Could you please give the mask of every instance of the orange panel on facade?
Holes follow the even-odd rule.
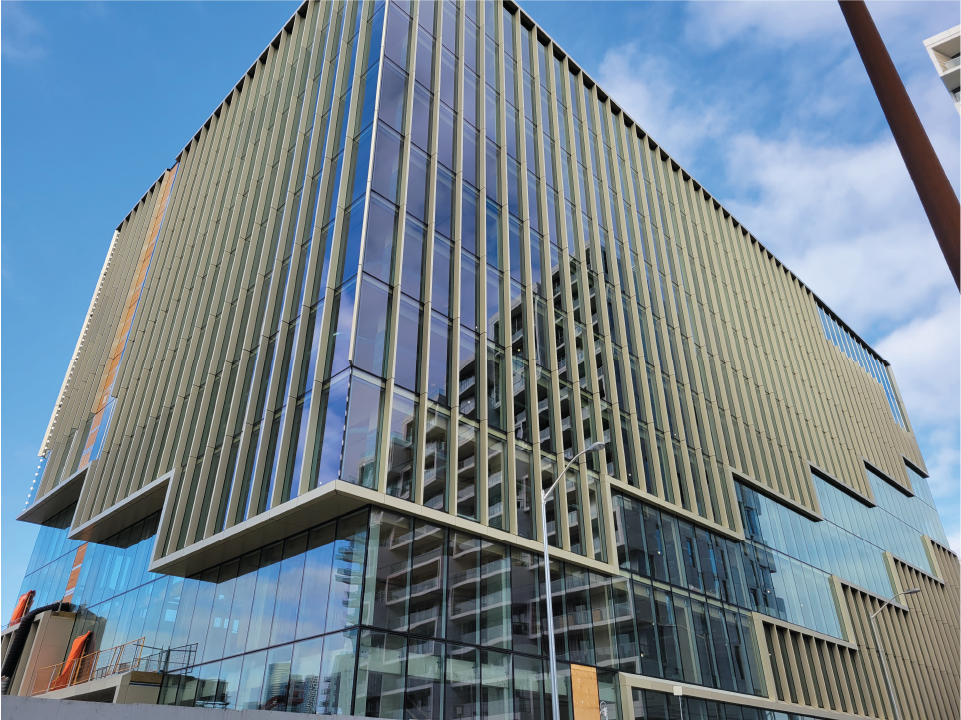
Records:
[[[87,542],[78,547],[75,555],[73,568],[69,576],[63,599],[65,602],[70,600],[76,586],[81,570],[87,547]]]
[[[81,467],[88,465],[91,460],[92,449],[96,444],[104,412],[109,402],[127,341],[134,319],[166,209],[177,168],[176,164],[164,177],[160,194],[156,204],[149,232],[143,244],[136,274],[129,288],[124,313],[120,321],[96,397],[97,399],[94,409],[96,416],[91,426],[81,461]]]
[[[29,609],[35,595],[35,590],[31,590],[26,593],[22,594],[19,599],[8,624],[13,624],[20,621],[22,617]]]
[[[572,702],[574,714],[574,720],[600,720],[600,708],[597,672],[595,668],[571,664]]]
[[[48,689],[53,690],[67,687],[73,677],[75,667],[80,659],[83,655],[88,642],[93,636],[93,632],[89,631],[74,640],[69,654],[60,674],[50,685]]]

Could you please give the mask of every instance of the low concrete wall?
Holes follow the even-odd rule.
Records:
[[[139,704],[109,704],[69,700],[59,700],[43,698],[31,698],[7,695],[0,698],[0,713],[8,720],[290,720],[290,715],[284,712],[253,710],[242,711]],[[318,717],[335,717],[339,720],[367,720],[353,716],[313,716]]]
[[[38,699],[51,700],[79,700],[87,702],[126,704],[157,704],[162,678],[161,673],[134,671],[92,680],[45,693]]]

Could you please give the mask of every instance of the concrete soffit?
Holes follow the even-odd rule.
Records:
[[[164,508],[174,472],[170,472],[148,484],[133,494],[72,530],[69,535],[69,539],[98,543],[102,543],[110,537],[120,531]]]
[[[66,479],[19,514],[16,519],[19,521],[42,525],[72,504],[77,502],[81,494],[86,476],[92,464],[78,471]]]
[[[153,554],[148,570],[155,573],[179,576],[189,576],[231,559],[368,506],[415,517],[428,522],[481,537],[535,554],[540,554],[543,548],[539,541],[522,538],[502,530],[492,528],[408,501],[401,500],[378,491],[338,480],[314,489],[292,500],[200,541],[168,554],[163,554],[163,541],[172,518],[168,516],[170,503],[163,502],[164,513],[161,517]],[[557,548],[551,548],[551,558],[610,576],[620,575],[616,562],[603,562]],[[144,518],[160,505],[159,489],[151,509],[141,511]],[[177,480],[172,480],[170,488],[175,489]]]

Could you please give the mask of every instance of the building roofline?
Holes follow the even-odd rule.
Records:
[[[685,180],[690,179],[706,200],[714,201],[746,238],[754,243],[816,300],[824,309],[886,367],[891,366],[879,353],[845,322],[808,286],[752,233],[714,196],[675,159],[635,120],[577,63],[571,57],[515,0],[501,0],[502,5],[513,14],[518,14],[522,23],[536,34],[545,38],[551,43],[559,59],[566,59],[576,72],[582,75],[588,87],[595,87],[604,101],[609,101],[615,114],[622,114],[627,127],[635,126],[638,138],[648,138],[654,149],[659,150],[682,174]],[[213,119],[219,118],[224,106],[230,104],[233,93],[242,90],[247,77],[253,78],[258,63],[265,64],[270,47],[277,48],[284,32],[291,33],[296,16],[305,17],[310,0],[304,0],[258,57],[175,157],[175,163],[179,162],[192,143],[199,140],[202,130],[209,127]],[[117,227],[118,232],[139,204],[143,201],[154,187],[163,180],[165,170],[146,192],[143,198],[135,204]]]
[[[604,100],[609,100],[616,114],[622,114],[627,126],[635,125],[639,138],[647,137],[650,143],[671,161],[676,170],[681,170],[685,180],[690,179],[707,200],[715,202],[732,221],[735,227],[740,229],[741,233],[771,258],[806,291],[841,325],[887,367],[891,365],[879,353],[845,322],[808,286],[752,233],[714,196],[675,159],[635,120],[583,69],[581,65],[573,61],[570,55],[526,13],[522,7],[512,0],[503,0],[503,4],[510,12],[519,11],[522,22],[540,35],[548,39],[560,54],[561,59],[567,58],[570,65],[588,81],[590,86],[595,86]]]
[[[961,34],[961,25],[958,25],[935,35],[925,40],[924,43],[925,47],[929,48],[940,43],[953,38]]]

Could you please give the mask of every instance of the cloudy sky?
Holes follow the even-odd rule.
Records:
[[[523,7],[641,125],[892,365],[932,477],[931,484],[953,547],[959,548],[959,344],[959,299],[836,3],[820,2],[592,2],[523,2]],[[2,131],[2,241],[0,245],[0,326],[2,330],[0,443],[2,584],[0,616],[11,611],[36,530],[12,522],[24,503],[36,466],[36,455],[114,228],[166,167],[294,10],[295,3],[14,3],[0,2],[3,104]],[[960,23],[957,2],[881,2],[868,5],[957,193],[959,182],[959,117],[924,50],[922,40]]]

